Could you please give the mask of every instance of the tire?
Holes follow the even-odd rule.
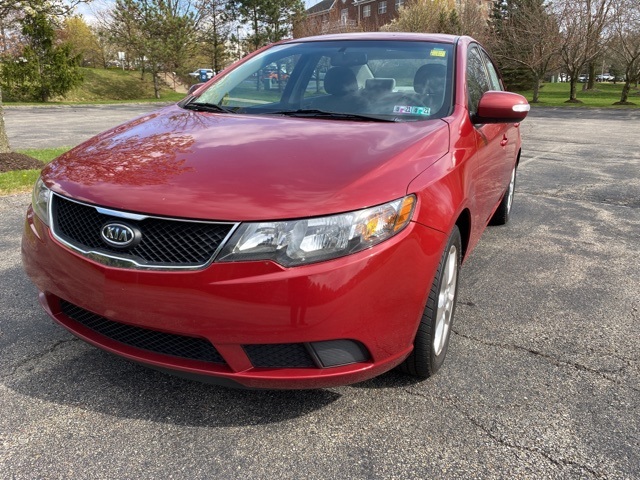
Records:
[[[448,348],[457,299],[458,279],[461,260],[461,238],[459,230],[456,226],[450,236],[440,261],[414,341],[414,349],[407,359],[398,367],[401,371],[420,378],[427,378],[437,372],[443,364]]]
[[[514,166],[511,175],[511,179],[508,187],[497,209],[494,213],[488,224],[493,226],[506,224],[509,221],[512,208],[516,182],[516,166]]]

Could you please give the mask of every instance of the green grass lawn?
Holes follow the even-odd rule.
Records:
[[[32,170],[19,170],[0,173],[0,195],[24,192],[29,191],[32,187],[40,174],[40,170],[34,169]],[[71,147],[61,147],[57,148],[20,150],[17,152],[28,155],[41,161],[44,165],[63,153],[69,150]]]
[[[620,99],[623,84],[619,83],[615,84],[607,82],[595,83],[595,89],[584,91],[582,89],[585,84],[577,83],[577,99],[584,103],[578,104],[564,103],[569,99],[570,83],[544,83],[540,91],[539,103],[533,105],[544,106],[567,107],[632,108],[640,108],[640,90],[632,89],[629,96],[629,101],[636,103],[636,106],[613,106],[613,103],[618,102]],[[525,96],[530,102],[534,94],[531,90],[516,92]]]
[[[81,68],[84,79],[83,84],[67,93],[64,97],[58,97],[45,104],[101,104],[131,102],[176,102],[184,98],[184,94],[177,93],[165,86],[160,88],[161,99],[155,99],[152,80],[150,73],[142,79],[139,71],[125,71],[118,69]],[[43,103],[33,102],[13,102],[6,97],[3,102],[7,105],[44,105]]]

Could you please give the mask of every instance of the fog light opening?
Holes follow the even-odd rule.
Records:
[[[330,340],[332,341],[312,342],[307,344],[310,352],[316,361],[324,368],[334,367],[364,362],[370,359],[370,354],[364,345],[358,341],[348,340]]]

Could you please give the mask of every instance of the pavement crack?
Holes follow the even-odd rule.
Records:
[[[625,362],[625,365],[615,370],[604,372],[587,366],[580,363],[562,360],[550,355],[537,350],[517,345],[507,344],[487,341],[479,338],[464,334],[455,329],[451,329],[453,333],[470,341],[482,344],[491,347],[500,348],[512,351],[520,351],[544,359],[557,366],[567,366],[577,370],[597,375],[606,380],[615,384],[631,390],[640,393],[640,388],[635,387],[621,382],[614,378],[611,378],[609,375],[620,373],[631,366],[631,360],[614,355],[612,356]]]
[[[456,401],[450,398],[453,408],[466,418],[470,423],[496,443],[505,447],[516,450],[541,455],[553,464],[559,467],[576,467],[590,474],[595,478],[607,478],[606,474],[598,471],[591,467],[577,461],[564,458],[557,458],[545,450],[539,447],[522,445],[509,440],[502,435],[497,434],[477,420],[468,412],[459,405]]]
[[[69,343],[76,342],[80,339],[74,337],[72,338],[58,341],[46,349],[34,355],[24,359],[9,367],[9,371],[0,375],[1,380],[15,375],[18,370],[25,365],[33,362],[37,362],[48,355],[54,352],[63,346]]]
[[[595,478],[607,478],[607,475],[577,461],[564,458],[556,458],[550,453],[539,447],[522,445],[508,440],[504,435],[499,435],[484,425],[463,408],[462,408],[457,400],[449,395],[442,397],[470,423],[487,436],[497,444],[511,449],[541,455],[553,464],[559,467],[576,467],[590,474]],[[402,390],[410,395],[425,399],[431,399],[432,397],[426,395],[421,392],[413,390],[409,388],[405,388]]]

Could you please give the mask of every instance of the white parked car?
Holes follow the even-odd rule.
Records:
[[[214,75],[214,71],[211,69],[197,69],[193,72],[191,72],[187,75],[195,77],[200,77],[200,74],[201,70],[205,70],[206,71],[207,79],[211,79]]]
[[[604,73],[606,74],[597,75],[596,80],[599,82],[608,81],[612,81],[616,78],[614,76],[609,74],[610,73]]]

